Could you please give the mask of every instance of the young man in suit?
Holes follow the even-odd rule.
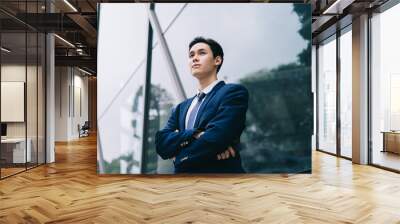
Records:
[[[248,107],[248,92],[246,88],[238,84],[227,84],[217,78],[217,74],[221,67],[224,59],[222,47],[214,40],[201,37],[196,37],[189,45],[189,66],[192,74],[198,81],[198,93],[193,97],[182,102],[174,108],[165,127],[156,133],[156,149],[158,154],[164,159],[173,159],[175,168],[175,173],[244,173],[239,152],[240,144],[240,137],[245,127],[246,112]]]

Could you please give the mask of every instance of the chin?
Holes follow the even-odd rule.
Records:
[[[192,75],[198,79],[202,77],[202,74],[199,72],[193,72]]]

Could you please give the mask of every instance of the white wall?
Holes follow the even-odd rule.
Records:
[[[69,83],[68,78],[68,67],[56,67],[55,70],[55,141],[67,141],[67,124],[68,110],[68,100],[69,99],[68,92],[68,87]]]
[[[68,67],[56,67],[55,100],[55,141],[67,141],[79,138],[78,128],[78,124],[83,125],[88,119],[88,77],[86,76],[76,68]]]
[[[74,80],[73,84],[74,88],[74,97],[73,95],[74,103],[73,101],[74,108],[71,110],[73,111],[72,116],[73,119],[71,120],[72,124],[71,134],[75,139],[79,135],[77,126],[79,125],[77,124],[83,125],[85,121],[88,121],[88,77],[86,76],[82,76],[83,73],[75,69],[74,72]],[[80,109],[81,111],[78,110]]]
[[[1,76],[2,74],[1,81],[4,82],[15,82],[13,81],[22,82],[26,82],[25,77],[26,79],[26,71],[28,76],[29,85],[36,85],[36,80],[32,80],[31,75],[36,75],[36,67],[32,66],[28,66],[15,64],[8,64],[6,65],[2,65],[1,70]],[[31,108],[27,112],[27,119],[29,123],[28,126],[28,138],[29,134],[36,130],[36,126],[30,122],[34,121],[35,124],[37,117],[36,113],[32,113],[32,111],[36,111],[36,88],[27,88],[27,106]],[[7,130],[7,137],[25,137],[25,130],[26,122],[7,122],[8,125]],[[1,110],[7,110],[10,108],[1,108]],[[6,97],[5,95],[1,97]],[[31,103],[34,102],[34,104]]]

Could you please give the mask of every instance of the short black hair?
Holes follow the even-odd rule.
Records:
[[[192,40],[189,45],[189,52],[192,47],[193,46],[198,43],[203,43],[208,44],[213,54],[213,56],[214,58],[218,56],[222,57],[221,58],[221,63],[217,68],[217,74],[220,69],[222,65],[224,59],[224,55],[223,50],[220,44],[214,40],[210,38],[206,38],[199,36],[201,37],[197,37]]]

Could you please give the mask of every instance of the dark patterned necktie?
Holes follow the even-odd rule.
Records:
[[[196,105],[195,105],[190,113],[187,126],[186,129],[192,129],[194,126],[195,121],[196,117],[198,111],[202,101],[206,95],[205,93],[201,92],[197,94],[197,100],[198,98]]]

